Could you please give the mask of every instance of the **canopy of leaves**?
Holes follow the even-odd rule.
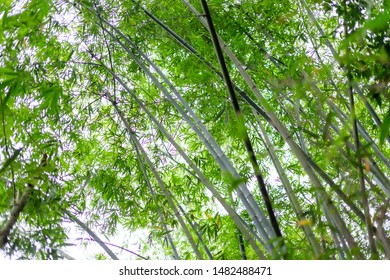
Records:
[[[389,216],[390,188],[390,1],[338,0],[229,1],[225,0],[102,1],[90,0],[8,0],[0,2],[0,248],[11,258],[42,259],[64,258],[68,246],[93,242],[102,247],[96,259],[373,259],[390,259]],[[120,245],[109,242],[116,234],[126,237]],[[71,232],[76,226],[85,238],[74,238]]]

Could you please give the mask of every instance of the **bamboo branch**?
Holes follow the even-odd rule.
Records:
[[[140,258],[145,260],[149,260],[149,257],[145,257],[134,252],[128,249],[118,245],[112,243],[101,241],[96,240],[91,238],[87,238],[87,240],[94,241],[94,242],[101,243],[107,245],[112,246],[125,251],[134,255]]]
[[[71,256],[62,250],[57,250],[58,254],[63,258],[69,260],[75,260],[75,258]]]

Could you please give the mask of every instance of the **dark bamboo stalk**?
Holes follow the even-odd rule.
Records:
[[[247,260],[247,256],[244,240],[242,235],[240,231],[237,232],[238,238],[240,251],[242,260]]]
[[[254,152],[253,147],[246,129],[244,116],[240,108],[237,97],[235,93],[233,84],[230,78],[226,64],[223,55],[222,51],[214,25],[211,16],[206,0],[201,0],[202,5],[203,9],[205,15],[209,26],[212,39],[217,56],[222,72],[226,85],[228,91],[231,99],[233,108],[235,112],[238,128],[239,137],[243,139],[244,143],[257,179],[262,196],[265,203],[270,220],[273,228],[275,232],[276,236],[281,238],[281,241],[284,245],[283,237],[277,220],[275,214],[269,195]],[[286,253],[283,253],[284,257],[286,257]]]

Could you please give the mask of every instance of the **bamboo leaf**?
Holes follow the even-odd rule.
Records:
[[[380,141],[383,145],[384,140],[389,137],[390,129],[390,109],[385,116],[381,127],[380,128]]]

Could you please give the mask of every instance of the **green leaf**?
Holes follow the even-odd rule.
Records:
[[[16,72],[9,68],[0,67],[0,82],[3,83],[4,83],[15,80],[20,74],[19,72]]]
[[[369,21],[366,22],[365,27],[365,28],[373,31],[374,32],[380,32],[386,30],[390,29],[389,28],[390,19],[389,14],[385,13],[382,13],[373,19]]]
[[[73,48],[66,56],[63,62],[65,63],[69,61],[71,58],[74,52]]]
[[[48,113],[52,115],[54,115],[58,117],[59,109],[58,107],[59,99],[62,94],[62,89],[59,85],[58,83],[52,84],[44,83],[42,87],[41,88],[41,96],[43,100],[43,101],[40,107],[42,109],[47,109]]]
[[[0,113],[3,113],[3,111],[6,107],[7,109],[7,103],[11,95],[12,91],[10,89],[7,94],[3,100],[1,100],[0,111]]]
[[[14,153],[11,157],[6,160],[6,162],[5,162],[0,170],[0,174],[1,174],[5,171],[7,167],[11,165],[16,159],[19,155],[21,153],[22,149],[16,149],[14,152]]]
[[[388,136],[389,138],[390,130],[390,109],[385,116],[383,120],[382,124],[380,128],[380,143],[382,143],[382,145],[384,141]]]

